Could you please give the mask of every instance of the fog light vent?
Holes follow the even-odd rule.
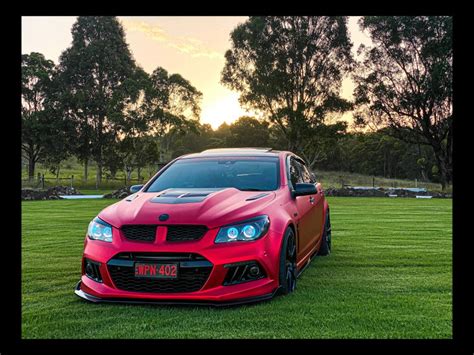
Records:
[[[257,280],[265,277],[266,276],[263,268],[255,260],[250,262],[246,262],[231,264],[224,265],[228,270],[226,276],[224,280],[223,285],[231,285]]]
[[[93,261],[89,259],[85,258],[84,261],[84,269],[86,276],[93,280],[97,282],[102,282],[102,279],[100,271],[100,263],[98,262]]]

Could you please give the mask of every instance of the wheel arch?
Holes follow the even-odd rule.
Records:
[[[292,229],[295,236],[295,237],[297,236],[297,232],[296,227],[293,222],[294,221],[289,221],[289,222],[286,227],[285,229],[285,233],[287,229],[290,228]]]
[[[326,217],[330,211],[329,205],[326,199],[324,199],[324,204],[323,213],[324,217],[323,221],[325,221]]]
[[[283,246],[284,237],[286,233],[287,230],[290,229],[293,231],[294,236],[297,250],[298,250],[298,234],[296,226],[294,222],[295,221],[289,220],[286,225],[282,235],[283,237],[281,238],[279,250],[281,251],[281,249]]]

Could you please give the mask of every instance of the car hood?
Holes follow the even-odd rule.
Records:
[[[182,224],[205,225],[209,228],[213,228],[249,218],[259,215],[264,214],[263,209],[269,205],[275,198],[275,191],[243,191],[233,188],[225,188],[223,189],[169,189],[159,192],[138,192],[106,208],[99,214],[100,218],[117,228],[127,224]],[[163,214],[170,215],[166,221],[159,221],[158,217]]]

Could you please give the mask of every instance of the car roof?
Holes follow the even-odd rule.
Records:
[[[244,148],[226,148],[210,149],[197,153],[190,154],[180,157],[185,159],[192,158],[218,157],[223,156],[229,157],[232,156],[240,156],[263,157],[269,157],[271,156],[276,157],[282,152],[271,148],[262,148],[246,147]]]

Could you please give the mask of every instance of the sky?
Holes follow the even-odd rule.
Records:
[[[137,63],[149,74],[160,65],[170,73],[179,73],[204,94],[201,106],[201,123],[209,123],[214,129],[224,122],[230,123],[244,115],[255,115],[255,112],[246,112],[239,104],[238,99],[239,95],[220,84],[220,75],[225,63],[224,53],[230,48],[230,33],[237,25],[246,21],[247,17],[222,16],[210,17],[118,17],[125,29],[126,40]],[[39,52],[57,63],[60,55],[72,42],[71,28],[77,17],[28,17],[22,17],[22,53]],[[370,38],[358,28],[357,17],[350,17],[348,26],[352,42],[354,57],[360,44],[370,44]],[[343,80],[341,96],[351,100],[354,86],[349,77]],[[345,113],[342,119],[351,121],[352,113]]]

